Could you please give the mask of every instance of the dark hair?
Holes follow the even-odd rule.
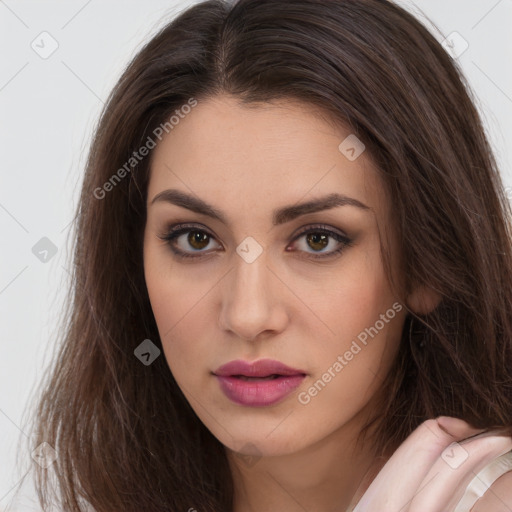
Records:
[[[443,300],[431,311],[421,315],[409,310],[395,364],[382,386],[382,407],[363,431],[375,427],[375,454],[389,454],[424,420],[441,415],[459,417],[480,428],[512,427],[512,245],[511,212],[496,164],[465,80],[453,60],[423,25],[404,9],[383,0],[241,0],[235,3],[210,0],[187,9],[152,38],[132,60],[111,93],[98,123],[89,155],[77,214],[72,282],[59,351],[41,392],[35,417],[35,444],[46,442],[58,451],[58,459],[46,470],[34,463],[41,506],[47,506],[51,471],[55,472],[56,491],[66,511],[82,511],[88,502],[97,512],[197,510],[223,512],[232,510],[233,484],[224,448],[197,417],[177,385],[163,356],[147,367],[133,353],[145,338],[162,348],[144,280],[142,252],[150,158],[141,159],[101,197],[96,194],[173,113],[192,98],[201,101],[219,94],[230,94],[246,105],[292,98],[317,107],[319,112],[346,126],[362,140],[380,172],[391,204],[404,278],[403,298],[418,285],[436,291]],[[389,254],[382,252],[388,275],[392,275]]]

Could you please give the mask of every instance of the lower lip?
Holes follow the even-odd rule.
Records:
[[[222,390],[227,397],[234,402],[240,405],[258,407],[268,406],[276,403],[280,401],[300,385],[306,375],[299,374],[297,375],[281,376],[271,380],[243,380],[239,378],[231,376],[217,376]]]

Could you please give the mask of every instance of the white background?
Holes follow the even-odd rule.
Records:
[[[66,238],[76,205],[92,128],[107,96],[125,65],[147,39],[179,11],[195,2],[170,0],[137,1],[133,0],[66,0],[56,1],[0,0],[0,45],[2,49],[0,72],[0,224],[1,232],[0,289],[0,511],[40,510],[28,504],[33,490],[24,487],[24,497],[13,502],[13,488],[27,470],[14,465],[20,436],[28,441],[30,434],[22,429],[31,411],[30,400],[53,351],[57,320],[63,303],[71,248]],[[470,45],[458,60],[474,91],[501,168],[505,186],[512,186],[512,135],[512,36],[512,0],[404,0],[399,2],[420,17],[422,10],[441,30],[435,35],[440,41],[456,30]],[[44,30],[58,42],[58,48],[48,59],[42,59],[30,46]],[[32,247],[43,237],[48,237],[58,249],[56,255],[44,264],[32,252]]]

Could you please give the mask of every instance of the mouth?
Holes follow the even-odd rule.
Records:
[[[307,375],[304,371],[289,367],[280,362],[266,359],[254,362],[240,361],[233,361],[224,365],[212,373],[217,379],[223,394],[235,404],[247,407],[267,407],[281,402],[295,390],[304,380]]]
[[[261,377],[251,377],[243,375],[217,376],[220,388],[226,397],[236,404],[248,407],[264,407],[273,405],[279,403],[292,393],[303,381],[306,376],[305,374],[283,375],[273,374],[272,375]]]
[[[287,366],[279,361],[268,359],[262,359],[252,362],[241,360],[235,360],[223,365],[213,372],[215,376],[238,378],[244,380],[267,380],[278,379],[282,377],[301,376],[307,375],[305,371]]]
[[[289,375],[273,374],[268,376],[262,377],[258,377],[242,375],[232,375],[229,377],[236,378],[246,381],[264,381],[273,380],[281,378],[289,377],[295,375]],[[295,374],[298,376],[303,376],[306,374]]]

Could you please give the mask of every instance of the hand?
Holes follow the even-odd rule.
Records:
[[[464,421],[456,418],[446,417],[438,417],[424,422],[402,443],[378,474],[359,501],[353,512],[453,512],[470,482],[479,471],[496,458],[512,449],[512,439],[499,431],[486,431],[474,428]]]

